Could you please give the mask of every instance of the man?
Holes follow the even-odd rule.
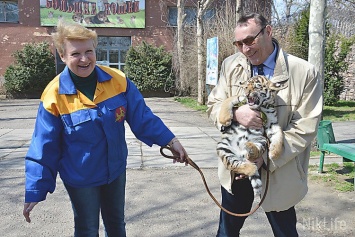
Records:
[[[307,172],[312,141],[316,135],[318,124],[322,110],[322,89],[318,73],[313,65],[299,58],[285,53],[277,42],[272,36],[272,28],[263,16],[253,13],[241,17],[237,22],[234,45],[238,48],[239,52],[225,59],[221,67],[219,82],[208,97],[208,112],[210,117],[215,123],[218,129],[222,126],[217,119],[221,104],[226,98],[243,93],[243,88],[237,86],[239,81],[244,81],[254,75],[263,74],[273,82],[286,83],[288,87],[278,92],[277,105],[278,121],[284,132],[284,147],[281,156],[270,165],[270,182],[267,195],[262,206],[265,211],[275,236],[280,237],[291,237],[298,236],[296,225],[297,220],[294,206],[303,199],[307,192]],[[254,198],[253,191],[249,180],[242,174],[236,174],[225,168],[224,164],[219,159],[218,172],[221,185],[222,203],[224,208],[237,213],[246,213],[250,211]],[[217,237],[238,236],[245,221],[245,217],[235,217],[221,211]],[[262,127],[262,120],[259,112],[251,110],[247,104],[234,109],[233,120],[246,127],[257,128]],[[265,184],[266,171],[263,165],[265,161],[261,156],[255,163],[261,171],[263,182]]]

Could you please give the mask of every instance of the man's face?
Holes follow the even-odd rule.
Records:
[[[264,29],[259,25],[257,25],[253,19],[250,19],[247,24],[239,25],[236,27],[235,34],[235,40],[234,44],[236,45],[240,52],[242,52],[250,61],[254,65],[258,65],[264,63],[265,61],[273,51],[273,48],[271,32],[271,26],[267,25]]]

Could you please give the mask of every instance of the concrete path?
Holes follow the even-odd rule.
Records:
[[[171,160],[163,158],[160,154],[158,146],[148,147],[136,139],[127,126],[127,139],[129,150],[126,196],[126,212],[127,232],[128,236],[146,237],[169,236],[197,236],[202,237],[215,235],[218,226],[219,210],[205,190],[199,173],[191,167],[186,167],[182,164],[172,164]],[[0,100],[0,200],[2,204],[0,211],[1,220],[0,225],[0,232],[4,236],[12,237],[29,236],[73,236],[73,226],[72,213],[69,200],[59,178],[56,191],[47,197],[47,200],[36,206],[31,216],[32,224],[27,224],[22,216],[24,181],[24,157],[27,151],[33,130],[39,100]],[[180,140],[188,152],[190,157],[202,168],[212,193],[220,200],[220,188],[217,176],[215,146],[220,134],[209,120],[206,114],[189,109],[176,102],[171,98],[147,98],[146,102],[151,108],[170,128]],[[247,220],[241,236],[274,236],[261,208]],[[318,219],[333,231],[334,227],[338,222],[322,218],[322,214],[308,214],[308,219],[300,219],[298,224],[300,236],[326,236],[323,232],[319,232],[317,227]],[[355,142],[353,134],[355,122],[333,123],[334,132],[338,141]],[[307,213],[308,203],[318,202],[317,195],[308,195],[304,203],[297,207],[301,214]],[[341,162],[340,157],[326,157],[325,162]],[[351,236],[353,227],[341,232]],[[319,163],[319,157],[311,159],[312,164]],[[318,188],[310,185],[310,193]],[[102,224],[100,236],[104,236]],[[350,208],[353,203],[346,201]],[[331,236],[339,236],[332,232]]]

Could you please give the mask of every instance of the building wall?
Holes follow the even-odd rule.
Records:
[[[19,23],[0,23],[1,32],[0,33],[0,77],[3,76],[7,67],[15,61],[12,55],[16,50],[22,49],[24,44],[32,42],[48,41],[52,46],[50,35],[54,27],[44,27],[40,25],[40,6],[39,1],[18,1],[19,15]],[[161,0],[146,0],[145,9],[146,18],[145,23],[146,27],[143,29],[121,28],[94,28],[99,36],[131,36],[133,46],[139,44],[142,40],[157,46],[163,45],[167,50],[171,50],[173,45],[171,32],[164,17],[167,11],[167,4],[174,5],[174,1],[167,1],[170,3],[164,4],[159,4]]]
[[[342,93],[340,95],[340,99],[343,100],[351,101],[355,101],[355,46],[353,46],[352,49],[351,53],[348,55],[347,60],[347,61],[349,64],[348,70],[343,74],[344,78],[344,89]]]

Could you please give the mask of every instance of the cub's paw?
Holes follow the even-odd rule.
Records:
[[[227,101],[224,101],[221,106],[221,109],[219,115],[219,122],[224,126],[230,126],[232,122],[233,118],[233,112],[232,108],[229,104],[225,103]]]
[[[228,98],[222,102],[221,107],[219,114],[219,122],[224,126],[230,126],[232,122],[233,118],[233,110],[234,106],[238,104],[240,102],[240,98],[236,96],[234,96]]]
[[[282,150],[282,144],[280,145],[281,144],[275,145],[276,144],[271,144],[269,148],[269,157],[270,159],[275,160],[279,158],[281,154]]]
[[[235,173],[242,174],[249,176],[250,176],[254,175],[257,171],[257,166],[253,163],[243,163],[239,165],[237,166],[239,167],[235,167],[233,170]]]
[[[248,160],[253,162],[254,161],[258,158],[260,157],[260,152],[256,145],[254,143],[250,142],[246,142],[245,147],[245,148],[247,151],[247,157],[246,157]]]

